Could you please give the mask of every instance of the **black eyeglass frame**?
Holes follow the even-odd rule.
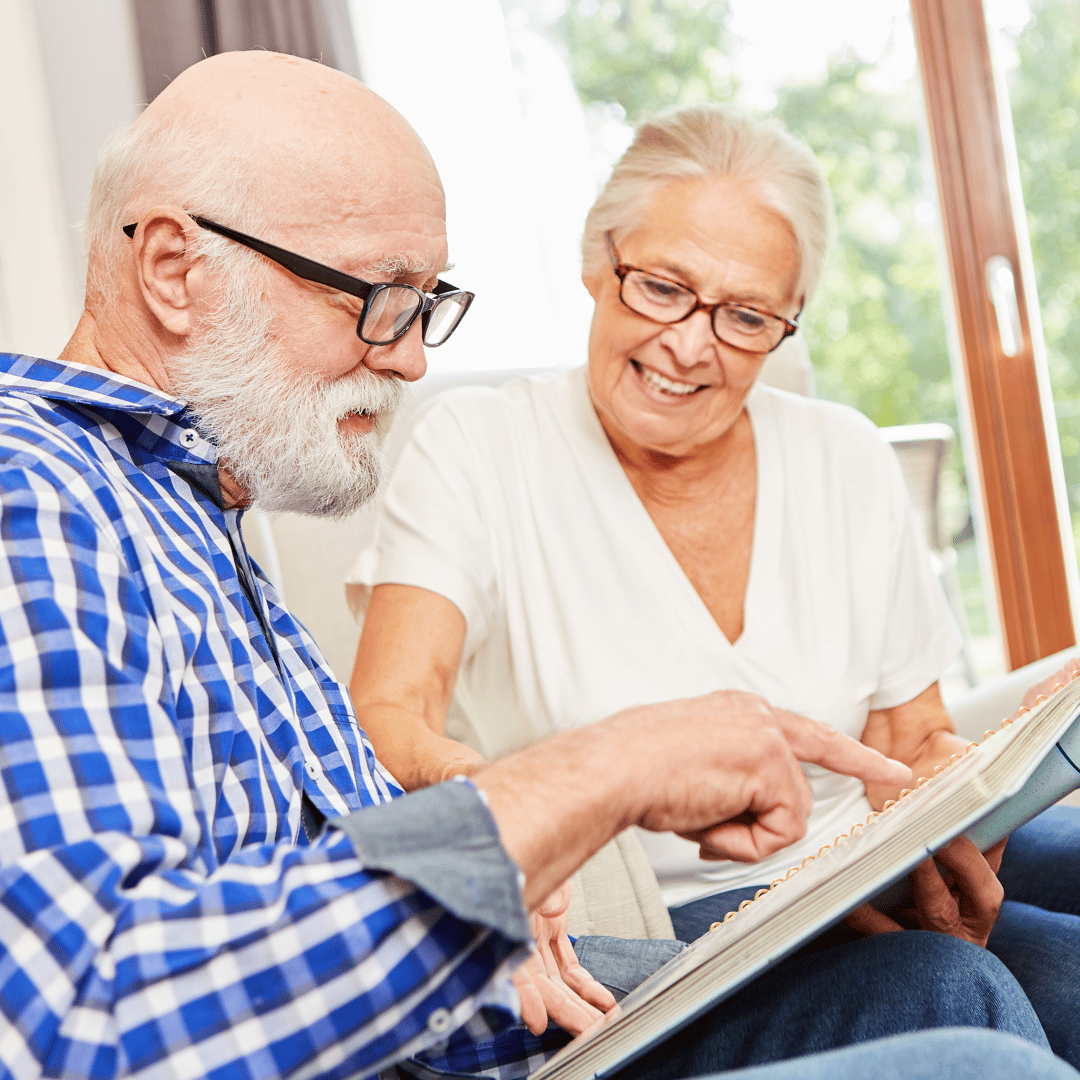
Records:
[[[212,231],[251,249],[283,267],[296,276],[356,297],[365,302],[357,323],[357,336],[366,343],[373,345],[389,345],[401,339],[420,317],[425,346],[433,348],[445,343],[457,328],[475,297],[473,293],[439,280],[432,294],[403,283],[370,283],[300,255],[195,214],[189,214],[193,221],[202,228]],[[422,300],[416,311],[393,337],[385,340],[372,340],[362,333],[363,324],[378,293],[391,288],[411,290]],[[431,343],[426,340],[431,311],[438,302],[448,299],[451,293],[466,297],[460,313],[448,333],[440,341]],[[123,233],[133,239],[138,222],[123,226]]]
[[[675,325],[686,320],[700,309],[708,314],[712,331],[717,340],[731,348],[754,355],[767,355],[772,352],[799,329],[798,320],[802,312],[802,303],[793,320],[735,301],[721,301],[710,304],[704,303],[694,290],[679,282],[648,270],[622,262],[614,242],[611,230],[607,230],[605,236],[613,270],[620,283],[619,297],[624,306],[635,314],[659,325]],[[694,297],[695,305],[683,315],[670,321],[659,319],[641,312],[629,304],[622,295],[626,277],[633,271],[644,274],[675,286]],[[743,309],[784,324],[785,332],[779,341],[769,349],[762,351],[751,349],[726,341],[716,329],[715,311],[725,307]]]

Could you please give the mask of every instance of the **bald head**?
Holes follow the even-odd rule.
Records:
[[[293,56],[257,51],[217,54],[185,70],[146,110],[136,125],[189,127],[191,139],[207,140],[206,152],[221,156],[261,177],[273,206],[301,207],[312,200],[350,199],[369,191],[371,197],[360,201],[374,203],[397,176],[405,183],[426,171],[437,185],[437,174],[426,150],[408,123],[380,97],[350,77],[334,69]]]
[[[90,272],[88,304],[110,297],[111,283],[125,250],[119,230],[154,205],[173,204],[255,234],[265,234],[270,226],[280,235],[303,226],[316,246],[306,252],[317,258],[326,237],[379,212],[384,203],[406,194],[419,196],[425,214],[441,219],[444,213],[442,189],[432,159],[409,124],[379,96],[340,71],[296,57],[261,51],[222,53],[183,71],[104,152],[92,190],[87,225]]]

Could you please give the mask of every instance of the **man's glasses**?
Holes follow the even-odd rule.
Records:
[[[362,299],[364,303],[357,324],[357,336],[365,342],[374,345],[388,345],[404,337],[418,316],[421,320],[424,344],[431,348],[443,344],[459,326],[475,295],[440,280],[431,294],[410,285],[395,283],[370,283],[197,215],[190,215],[197,225],[256,251],[298,277]],[[123,227],[125,234],[134,238],[137,222]]]
[[[799,312],[792,321],[730,300],[706,305],[694,291],[676,282],[622,262],[608,230],[606,237],[613,269],[620,282],[620,301],[637,314],[657,323],[672,324],[684,321],[699,309],[709,314],[714,335],[720,342],[746,352],[762,355],[772,352],[789,336],[797,332]]]

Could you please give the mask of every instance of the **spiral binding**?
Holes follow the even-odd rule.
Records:
[[[925,776],[918,778],[912,788],[903,789],[896,800],[887,800],[880,810],[872,811],[863,822],[856,822],[848,831],[837,836],[832,843],[823,845],[816,854],[807,855],[799,865],[793,866],[783,876],[772,881],[769,887],[758,890],[754,897],[743,900],[737,909],[727,913],[722,921],[712,922],[710,932],[733,919],[742,911],[770,892],[783,882],[791,878],[810,863],[847,841],[851,836],[862,832],[880,817],[891,812],[900,801],[909,796],[949,768],[981,744],[971,741],[962,752],[953,755],[947,763],[936,766],[929,777]],[[1002,720],[998,728],[985,730],[982,743],[1032,710],[1023,704],[1013,716]],[[1058,683],[1048,695],[1040,695],[1035,699],[1036,707],[1064,688],[1067,683]],[[1070,676],[1069,682],[1076,681],[1080,676],[1080,669]]]

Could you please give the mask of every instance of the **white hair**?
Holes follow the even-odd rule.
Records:
[[[379,485],[384,461],[377,433],[401,404],[404,386],[398,378],[376,374],[360,364],[353,372],[333,379],[292,372],[283,354],[286,344],[274,334],[271,304],[248,274],[227,276],[220,301],[203,319],[198,333],[183,352],[169,359],[173,391],[189,405],[201,430],[217,445],[219,461],[262,509],[341,517],[356,510],[373,496]],[[354,413],[374,417],[376,427],[372,432],[344,434],[338,422]]]
[[[83,228],[88,257],[87,303],[108,303],[117,297],[116,272],[124,258],[128,240],[121,229],[138,221],[142,212],[157,204],[171,204],[257,236],[264,229],[266,214],[261,179],[242,137],[232,130],[227,132],[210,117],[196,127],[189,119],[164,121],[145,116],[112,136],[100,150],[91,187],[87,214]],[[227,239],[200,229],[193,254],[206,259],[212,271],[220,272],[240,266],[265,266],[265,262]]]
[[[644,215],[660,188],[673,181],[692,179],[728,179],[747,184],[763,206],[777,213],[789,226],[796,242],[800,261],[796,295],[808,301],[815,291],[833,226],[832,201],[820,164],[811,150],[774,119],[757,119],[728,106],[712,105],[680,109],[648,120],[637,128],[633,142],[620,159],[587,216],[582,243],[583,268],[586,278],[600,271],[608,259],[604,233],[632,230]]]
[[[368,415],[383,425],[403,398],[400,380],[359,368],[336,379],[292,371],[283,341],[273,330],[273,312],[262,287],[271,265],[258,253],[206,229],[196,231],[192,254],[202,259],[221,284],[217,301],[202,313],[197,327],[183,349],[167,358],[171,391],[188,404],[200,429],[217,445],[219,461],[257,504],[268,510],[339,516],[352,512],[375,494],[383,467],[377,432],[345,434],[338,422],[354,414]],[[257,236],[268,227],[266,208],[272,205],[254,161],[267,165],[235,131],[226,132],[216,122],[160,121],[145,117],[111,138],[99,155],[84,230],[89,255],[87,306],[112,304],[119,293],[117,273],[130,244],[122,229],[155,205],[173,205]]]

